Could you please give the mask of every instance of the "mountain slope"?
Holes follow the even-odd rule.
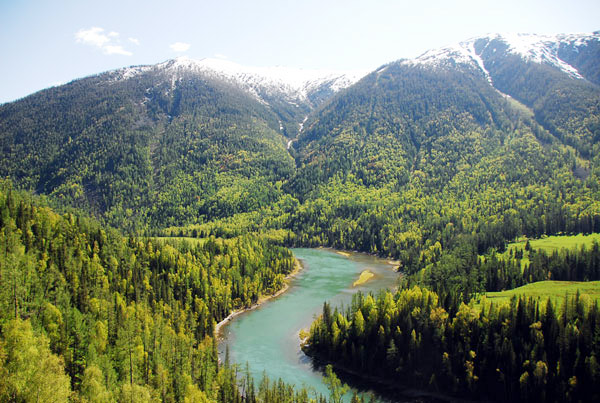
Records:
[[[359,78],[338,73],[275,68],[269,69],[247,68],[223,61],[178,59],[156,65],[126,68],[74,81],[66,85],[45,90],[16,102],[0,106],[0,146],[3,152],[0,168],[1,174],[13,178],[17,184],[58,198],[107,218],[112,224],[127,228],[166,225],[198,222],[262,208],[282,196],[275,183],[286,179],[294,170],[294,162],[286,149],[290,137],[296,137],[307,114],[327,98]]]
[[[438,241],[443,249],[454,247],[458,239],[468,237],[481,254],[491,247],[503,248],[504,241],[523,233],[532,236],[561,231],[599,230],[600,208],[598,189],[597,126],[600,88],[587,79],[576,78],[567,71],[508,52],[497,43],[484,47],[477,39],[461,47],[436,51],[415,60],[401,60],[382,67],[334,98],[307,121],[306,128],[295,144],[299,168],[287,189],[306,203],[288,223],[304,242],[399,256],[408,271],[422,269],[430,259],[427,253]]]
[[[113,72],[76,81],[61,87],[46,90],[17,102],[0,107],[1,143],[4,157],[0,163],[2,174],[12,176],[18,184],[56,196],[104,215],[116,224],[125,225],[134,211],[140,220],[149,215],[154,215],[153,219],[160,220],[162,214],[181,220],[190,219],[182,215],[202,215],[200,202],[216,197],[205,210],[229,208],[216,206],[222,198],[215,196],[225,182],[240,178],[251,181],[269,198],[269,191],[263,187],[283,178],[290,173],[294,165],[285,148],[285,142],[279,131],[278,118],[272,111],[238,88],[222,81],[196,74],[181,74],[176,78],[161,69],[151,69],[143,74],[124,80],[115,80]],[[199,195],[203,196],[193,211],[185,212]],[[165,203],[174,211],[162,212]],[[219,175],[229,178],[216,183]],[[230,208],[240,209],[246,207],[237,205]],[[211,211],[210,215],[218,215],[219,211]],[[241,200],[229,200],[235,204]]]
[[[600,62],[600,31],[590,34],[576,34],[548,36],[527,34],[515,35],[494,35],[469,40],[441,49],[427,52],[415,60],[404,62],[408,64],[417,64],[437,68],[471,67],[479,71],[493,87],[501,92],[514,98],[533,110],[538,122],[563,142],[576,148],[578,152],[587,157],[593,143],[600,139],[600,124],[598,120],[600,104],[598,98],[598,66]]]
[[[338,160],[329,158],[327,162],[317,162],[319,150],[327,149],[330,154],[338,151],[345,167],[360,165],[369,157],[371,166],[390,163],[400,170],[418,169],[422,153],[430,153],[435,142],[442,137],[455,134],[461,136],[473,131],[491,130],[509,133],[515,129],[519,121],[527,120],[526,126],[544,143],[560,143],[574,147],[580,156],[588,159],[594,145],[600,137],[600,87],[579,73],[577,69],[559,58],[558,54],[574,53],[589,54],[591,60],[580,58],[577,65],[600,64],[600,55],[597,50],[600,43],[600,33],[586,35],[561,35],[550,37],[529,35],[503,36],[499,35],[474,39],[441,49],[430,51],[413,60],[403,60],[384,66],[371,74],[340,96],[334,97],[329,105],[307,122],[306,129],[296,144],[306,166],[317,163],[321,166]],[[374,155],[368,149],[378,142],[387,142],[394,155]],[[374,175],[386,183],[390,178],[380,171]],[[369,174],[356,172],[364,180]],[[448,150],[437,149],[448,155]]]

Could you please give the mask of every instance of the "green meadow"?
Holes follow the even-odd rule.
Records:
[[[587,235],[581,234],[576,235],[554,236],[549,236],[537,239],[528,239],[532,249],[539,250],[543,250],[549,253],[563,249],[569,249],[580,248],[581,246],[590,247],[592,246],[594,242],[600,243],[600,233],[596,233]],[[498,258],[508,258],[513,251],[522,250],[523,252],[523,256],[521,262],[521,267],[524,268],[529,262],[529,252],[525,249],[528,238],[522,238],[517,241],[508,244],[505,252],[498,254]]]
[[[600,243],[600,233],[595,233],[587,235],[581,234],[570,236],[550,236],[538,239],[530,239],[529,241],[532,248],[537,249],[542,249],[549,252],[562,249],[570,249],[584,245],[587,247],[591,246],[595,242]],[[508,252],[512,248],[524,249],[527,241],[527,239],[522,239],[508,245],[507,250]]]
[[[555,307],[561,308],[564,303],[565,295],[574,296],[579,291],[581,298],[588,304],[594,303],[600,300],[600,281],[582,282],[560,281],[541,281],[510,290],[498,292],[486,292],[476,301],[475,306],[487,305],[491,303],[497,304],[508,303],[513,296],[527,296],[546,301],[549,297]]]

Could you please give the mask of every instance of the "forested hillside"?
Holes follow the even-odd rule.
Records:
[[[525,297],[513,298],[509,304],[498,306],[492,304],[479,310],[464,304],[455,312],[446,312],[436,294],[425,289],[415,287],[394,294],[385,291],[376,297],[359,295],[345,312],[324,305],[323,314],[311,327],[308,352],[348,370],[391,382],[399,387],[408,385],[448,392],[458,396],[497,401],[594,401],[599,398],[596,386],[599,375],[597,338],[600,315],[597,303],[588,308],[578,295],[565,301],[562,312],[556,311],[551,302],[544,304]]]
[[[96,401],[240,401],[242,391],[233,368],[219,365],[213,331],[215,324],[235,309],[255,303],[261,295],[273,293],[282,287],[285,274],[290,272],[294,264],[290,251],[252,236],[223,240],[211,238],[202,245],[177,242],[171,244],[140,238],[125,238],[113,230],[107,230],[94,221],[72,214],[59,215],[23,194],[12,190],[10,183],[2,182],[0,189],[0,274],[2,282],[0,293],[0,374],[0,401]],[[282,385],[257,387],[256,394],[275,393]],[[295,393],[285,388],[276,393]]]
[[[257,90],[226,76],[232,72],[208,73],[205,66],[185,60],[113,71],[48,90],[0,107],[0,143],[4,152],[0,172],[11,177],[15,184],[84,209],[116,227],[139,233],[156,233],[173,226],[177,232],[227,235],[274,228],[290,230],[296,235],[291,243],[341,247],[400,257],[411,267],[422,250],[460,233],[478,232],[480,252],[514,236],[595,229],[596,202],[599,90],[591,66],[598,60],[596,33],[569,42],[563,39],[557,49],[582,72],[566,70],[512,53],[505,39],[493,37],[473,40],[470,59],[455,55],[455,49],[385,65],[347,89],[334,93],[325,81],[298,104],[269,87]],[[304,113],[310,114],[301,127]],[[288,146],[289,137],[298,137]]]
[[[256,209],[271,203],[280,196],[275,184],[292,173],[294,162],[286,151],[284,138],[278,131],[279,125],[277,115],[246,93],[228,83],[192,74],[185,74],[175,77],[158,69],[124,80],[111,73],[75,81],[64,86],[47,90],[0,108],[0,126],[3,155],[0,169],[4,175],[10,175],[17,184],[90,211],[114,225],[130,230],[138,230],[165,225],[202,221]]]

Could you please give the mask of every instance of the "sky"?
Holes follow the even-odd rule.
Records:
[[[200,59],[209,57],[222,58],[247,66],[283,66],[312,69],[367,70],[401,58],[413,58],[428,50],[490,33],[534,33],[547,34],[600,31],[600,0],[505,0],[501,1],[471,0],[301,0],[168,0],[0,0],[0,103],[9,102],[50,86],[121,67],[159,63],[180,56]]]

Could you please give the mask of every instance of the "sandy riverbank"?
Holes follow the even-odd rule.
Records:
[[[293,277],[297,275],[303,267],[300,261],[296,257],[295,260],[294,269],[285,278],[285,283],[282,289],[273,294],[261,296],[257,302],[249,307],[238,309],[234,311],[221,321],[216,324],[214,331],[214,336],[220,339],[220,334],[221,328],[231,320],[237,316],[245,312],[255,309],[265,302],[272,299],[277,297],[285,292],[289,287],[290,281]]]

